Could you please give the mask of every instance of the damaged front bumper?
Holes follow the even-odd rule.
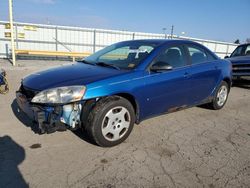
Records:
[[[69,104],[52,106],[42,105],[32,104],[28,98],[22,93],[18,90],[16,93],[16,100],[18,104],[20,110],[24,112],[27,116],[38,124],[39,130],[41,134],[44,133],[52,133],[56,131],[63,131],[69,129],[74,130],[78,129],[81,125],[81,113],[84,102],[77,102]]]

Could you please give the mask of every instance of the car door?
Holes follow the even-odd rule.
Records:
[[[191,44],[187,44],[186,47],[187,53],[191,62],[191,65],[189,70],[191,75],[190,80],[190,85],[191,95],[188,96],[189,104],[193,105],[202,103],[209,99],[209,97],[217,84],[218,81],[220,76],[220,70],[219,66],[220,66],[219,62],[209,51],[204,48],[204,50],[202,47]]]
[[[188,65],[187,64],[187,58],[183,47],[178,45],[174,45],[165,48],[153,61],[149,68],[149,71],[146,76],[146,88],[145,92],[147,97],[147,104],[145,109],[143,109],[145,117],[166,112],[173,111],[179,108],[187,105],[187,95],[189,88],[189,74],[187,70]],[[165,62],[172,66],[172,70],[161,72],[156,72],[150,71],[150,67],[151,67],[158,62]]]

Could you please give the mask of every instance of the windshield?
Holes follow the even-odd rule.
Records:
[[[241,45],[243,46],[238,46],[231,55],[231,57],[242,56],[250,56],[250,45]]]
[[[84,59],[85,63],[90,63],[96,65],[101,65],[99,66],[108,65],[110,67],[112,66],[121,69],[133,69],[149,55],[152,51],[159,43],[138,41],[129,41],[127,42],[121,42],[107,47],[99,51]]]

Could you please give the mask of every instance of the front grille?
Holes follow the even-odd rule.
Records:
[[[26,96],[27,99],[31,99],[39,92],[34,90],[33,90],[26,87],[22,85],[21,86],[19,90],[22,94]]]
[[[250,75],[250,64],[233,64],[233,74],[236,75]]]

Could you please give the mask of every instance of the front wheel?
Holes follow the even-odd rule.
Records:
[[[215,110],[218,110],[224,107],[224,105],[225,105],[228,98],[229,91],[229,87],[227,83],[228,82],[222,81],[219,87],[218,88],[216,93],[214,97],[212,102],[210,103],[210,107]]]
[[[134,125],[135,119],[135,113],[133,107],[129,101],[121,97],[117,96],[112,96],[114,97],[110,97],[103,99],[101,99],[92,110],[89,115],[88,119],[87,128],[88,133],[95,143],[101,146],[105,147],[109,147],[117,145],[124,141],[128,137],[132,130]]]

